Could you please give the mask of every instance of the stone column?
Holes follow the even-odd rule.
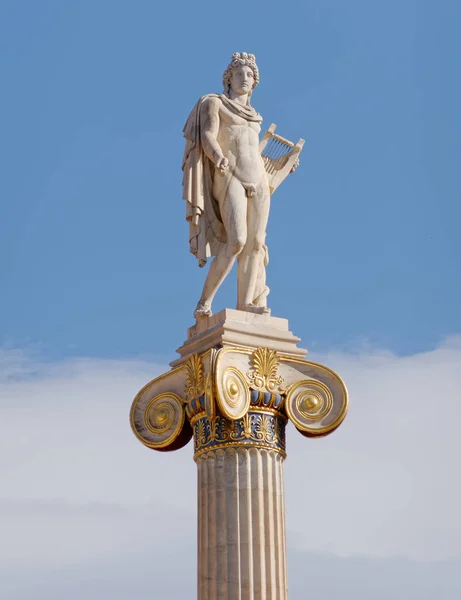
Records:
[[[287,587],[283,468],[285,440],[284,434],[286,419],[280,414],[251,410],[242,420],[230,421],[221,416],[216,417],[213,423],[205,416],[194,422],[195,458],[198,470],[198,600],[216,599],[221,600],[287,600]],[[218,440],[213,442],[203,436],[205,421],[208,432],[214,432]]]
[[[283,477],[283,462],[285,458],[285,429],[288,419],[305,438],[322,437],[334,431],[345,419],[348,403],[347,391],[340,377],[327,367],[304,360],[305,351],[297,348],[298,339],[290,333],[287,320],[226,309],[190,329],[188,341],[178,351],[181,357],[172,363],[172,369],[146,385],[133,400],[130,419],[133,431],[140,441],[149,448],[162,452],[180,449],[194,438],[194,457],[198,471],[198,600],[287,600],[287,579]]]

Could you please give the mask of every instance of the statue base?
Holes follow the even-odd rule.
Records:
[[[200,354],[211,348],[230,346],[235,346],[254,349],[260,347],[267,347],[284,355],[302,359],[306,356],[307,350],[298,348],[296,344],[302,340],[290,331],[287,319],[275,317],[265,314],[261,315],[249,312],[232,309],[225,309],[209,317],[200,317],[195,325],[188,329],[188,338],[177,351],[181,357],[170,363],[173,368],[186,362],[194,354]]]

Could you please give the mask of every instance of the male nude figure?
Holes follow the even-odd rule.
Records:
[[[197,145],[205,156],[201,162],[210,161],[210,190],[217,209],[217,221],[223,226],[224,234],[206,279],[201,297],[194,314],[197,318],[211,315],[211,305],[217,290],[230,271],[237,257],[238,263],[238,292],[237,309],[260,313],[270,312],[266,306],[265,265],[267,261],[265,239],[270,203],[270,191],[267,175],[259,149],[259,136],[262,119],[250,105],[250,97],[260,78],[254,56],[243,53],[235,53],[223,77],[224,95],[211,94],[202,98],[191,115],[185,129],[185,136],[194,139],[186,149],[185,162],[184,198],[194,207],[188,212],[188,221],[196,224],[195,231],[203,231],[205,210],[193,196],[198,193],[191,182],[195,177],[186,174],[187,168],[191,169],[191,148],[197,150]],[[191,240],[191,250],[198,256],[196,243],[193,250]],[[191,238],[198,237],[198,233],[191,233]]]

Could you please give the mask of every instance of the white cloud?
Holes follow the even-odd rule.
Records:
[[[332,354],[318,358],[339,372],[347,383],[350,395],[350,411],[347,419],[334,435],[318,440],[305,440],[294,433],[289,438],[289,459],[286,463],[288,526],[295,530],[302,517],[302,510],[317,516],[296,536],[299,547],[313,551],[329,551],[341,555],[363,554],[377,556],[404,556],[414,559],[444,559],[461,556],[461,484],[457,476],[461,446],[459,433],[461,429],[461,338],[452,338],[432,352],[403,357],[377,351],[354,355]]]
[[[81,561],[115,559],[129,548],[152,546],[152,534],[164,538],[173,527],[172,544],[175,540],[174,529],[179,533],[190,523],[189,538],[194,536],[195,466],[187,452],[168,454],[153,453],[140,445],[131,432],[128,418],[131,401],[139,388],[164,369],[142,361],[112,361],[80,359],[57,364],[29,362],[25,356],[15,352],[16,364],[12,364],[11,353],[4,357],[3,381],[0,385],[0,418],[1,422],[0,451],[2,476],[0,486],[0,523],[3,537],[9,543],[0,547],[0,563],[12,568],[20,566],[69,567]]]
[[[128,417],[131,400],[141,386],[167,368],[145,361],[77,359],[58,363],[43,362],[20,351],[4,350],[0,357],[0,467],[0,524],[3,542],[0,551],[0,568],[17,574],[44,569],[72,569],[128,561],[133,552],[155,556],[170,552],[173,561],[179,547],[195,548],[195,471],[191,445],[175,453],[161,454],[146,450],[131,433]],[[367,350],[353,354],[341,353],[310,357],[337,370],[347,382],[351,398],[349,417],[335,434],[320,440],[307,440],[290,427],[286,468],[286,492],[288,543],[293,552],[328,553],[339,556],[398,557],[428,561],[460,558],[461,554],[461,485],[458,478],[461,422],[461,338],[452,338],[432,352],[400,358],[388,352]]]

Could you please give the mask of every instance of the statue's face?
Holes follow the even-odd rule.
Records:
[[[240,66],[232,70],[230,84],[232,89],[234,93],[241,95],[242,94],[248,93],[252,90],[254,82],[254,77],[253,70],[248,66]]]

